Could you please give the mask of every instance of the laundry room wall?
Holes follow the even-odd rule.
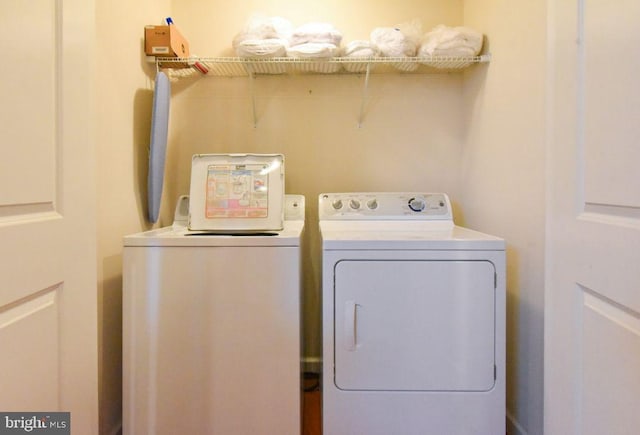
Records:
[[[544,240],[545,228],[545,130],[546,54],[547,50],[546,27],[546,2],[532,2],[528,0],[465,0],[464,23],[488,34],[489,48],[493,56],[490,67],[485,70],[465,74],[464,89],[464,136],[461,158],[460,185],[463,223],[467,226],[503,236],[507,242],[507,415],[509,434],[522,435],[539,435],[543,433]]]
[[[361,75],[329,75],[323,76],[299,74],[284,76],[260,76],[255,79],[253,90],[256,100],[257,124],[253,123],[251,93],[252,89],[248,77],[230,78],[209,77],[180,80],[173,87],[167,180],[166,203],[173,204],[178,195],[188,193],[191,155],[195,153],[223,153],[230,152],[281,153],[285,154],[286,192],[305,194],[307,200],[304,260],[304,355],[312,360],[320,358],[320,302],[319,246],[317,226],[317,197],[320,192],[351,191],[445,191],[458,205],[458,176],[462,137],[462,74],[415,75],[407,74],[372,75],[362,125],[357,126],[365,78]],[[296,26],[312,21],[330,21],[344,34],[344,43],[354,39],[368,39],[372,29],[379,26],[392,26],[414,20],[426,31],[441,23],[453,25],[462,23],[462,1],[439,0],[365,1],[249,1],[236,4],[207,0],[173,1],[172,18],[189,40],[192,53],[204,56],[233,56],[231,41],[253,14],[286,17]],[[163,215],[169,222],[172,210],[166,208]]]
[[[148,152],[153,80],[155,73],[155,65],[146,63],[143,54],[144,25],[160,22],[170,8],[169,0],[96,0],[96,47],[95,82],[96,112],[97,211],[98,302],[99,390],[99,434],[116,435],[121,426],[122,402],[122,236],[151,228],[146,221],[146,169]]]
[[[280,152],[286,155],[286,192],[306,194],[307,203],[305,262],[305,356],[320,357],[319,250],[317,227],[317,194],[326,191],[424,190],[449,192],[458,223],[505,237],[508,244],[508,409],[511,434],[542,434],[542,322],[544,211],[544,104],[545,2],[486,0],[369,0],[337,1],[253,0],[231,3],[220,0],[96,0],[97,49],[96,82],[97,93],[98,231],[100,338],[100,433],[116,433],[121,413],[121,296],[122,236],[153,227],[146,220],[146,175],[154,66],[146,63],[142,52],[142,28],[147,24],[158,24],[169,14],[191,43],[192,53],[203,56],[232,55],[231,40],[253,13],[284,16],[297,25],[310,21],[328,20],[344,33],[345,41],[367,37],[374,26],[389,26],[417,19],[425,31],[438,24],[465,24],[485,33],[493,58],[491,64],[474,66],[464,74],[372,74],[362,127],[357,126],[363,88],[362,75],[257,77],[252,87],[256,97],[257,123],[254,127],[251,106],[251,88],[248,78],[197,78],[174,81],[165,189],[158,226],[170,225],[177,196],[188,192],[191,154],[209,152]]]

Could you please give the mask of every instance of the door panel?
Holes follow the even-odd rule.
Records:
[[[59,69],[57,48],[60,41],[56,3],[50,0],[27,2],[12,0],[0,3],[0,41],[7,63],[16,67],[3,69],[1,84],[4,101],[0,106],[0,119],[3,135],[3,157],[0,164],[0,223],[1,250],[0,275],[3,284],[0,293],[0,349],[12,349],[0,359],[0,372],[12,375],[0,377],[0,408],[22,411],[59,409],[59,383],[58,356],[59,352],[58,293],[62,287],[64,259],[59,253],[63,219],[58,209],[59,177],[56,156],[61,150],[57,134],[59,118],[58,105]],[[32,65],[28,69],[17,65]]]
[[[551,21],[549,146],[548,151],[549,173],[545,342],[545,434],[633,434],[640,425],[640,373],[640,293],[638,289],[640,278],[640,179],[637,169],[640,153],[637,146],[640,92],[636,82],[640,72],[640,59],[628,53],[640,43],[635,17],[640,13],[640,3],[630,0],[612,3],[598,0],[579,0],[575,2],[553,0],[549,3]]]
[[[338,388],[352,390],[476,391],[488,391],[494,386],[495,342],[495,310],[494,265],[486,261],[367,261],[345,260],[335,266],[335,383]]]
[[[0,125],[2,131],[0,171],[0,334],[0,409],[26,412],[66,411],[71,413],[73,433],[97,434],[97,326],[95,192],[92,125],[91,57],[94,25],[93,0],[7,0],[0,2],[0,46],[3,50],[3,68],[0,74]]]
[[[26,298],[62,280],[60,256],[51,254],[45,247],[58,245],[61,226],[58,200],[60,176],[56,157],[61,151],[58,135],[58,121],[59,63],[57,59],[60,37],[56,27],[59,23],[54,1],[44,0],[29,2],[12,0],[0,2],[0,46],[5,57],[5,65],[17,66],[3,69],[0,85],[4,101],[0,106],[0,125],[2,129],[2,157],[0,165],[0,233],[3,254],[0,269],[4,289],[0,292],[0,307],[19,299]],[[31,64],[30,68],[18,67]]]
[[[3,403],[3,411],[51,410],[57,409],[58,387],[58,358],[43,358],[43,355],[57,355],[59,346],[59,326],[57,321],[59,314],[56,288],[52,288],[25,302],[17,303],[11,308],[0,312],[0,348],[11,350],[3,353],[2,365],[4,373],[10,373],[11,377],[5,376],[0,377],[0,390],[7,401]]]
[[[37,211],[53,210],[56,188],[56,158],[58,143],[57,133],[58,109],[58,46],[60,39],[56,28],[57,22],[56,2],[51,0],[38,0],[26,2],[18,0],[5,0],[0,3],[0,45],[4,65],[0,87],[3,97],[10,97],[0,107],[0,122],[3,138],[3,157],[0,161],[0,186],[20,186],[20,189],[0,189],[1,216],[16,215]]]
[[[627,208],[640,207],[640,195],[628,186],[640,186],[640,172],[636,169],[640,158],[640,149],[637,145],[638,125],[634,120],[640,119],[640,87],[636,85],[640,69],[640,62],[633,53],[637,53],[637,19],[640,15],[640,3],[634,0],[621,0],[613,4],[600,0],[584,0],[581,7],[584,12],[581,21],[584,44],[584,59],[579,71],[584,77],[584,105],[585,204],[620,207],[623,214],[630,212],[640,217],[634,210],[623,210]]]
[[[638,431],[637,416],[639,402],[637,394],[640,390],[640,372],[638,364],[640,360],[640,319],[617,304],[601,299],[587,289],[583,289],[582,334],[583,339],[581,357],[583,362],[582,391],[583,434],[588,435],[596,435],[611,433],[611,422],[616,422],[617,433],[632,434]]]

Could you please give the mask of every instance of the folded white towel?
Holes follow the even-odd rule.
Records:
[[[288,40],[284,39],[250,39],[239,42],[235,46],[236,54],[241,57],[282,57],[286,55],[286,50],[288,46]]]
[[[373,57],[377,55],[377,51],[370,41],[364,40],[354,40],[346,45],[343,52],[343,56],[347,58],[352,58]]]
[[[368,69],[372,69],[375,68],[375,64],[369,64],[367,59],[378,56],[378,52],[373,46],[370,41],[364,40],[355,40],[346,45],[346,46],[343,50],[343,57],[351,61],[342,65],[344,69],[350,72],[364,72]]]
[[[309,43],[323,43],[332,44],[336,46],[340,45],[342,39],[342,35],[331,23],[311,22],[302,25],[294,30],[290,39],[290,45],[293,46]]]
[[[292,46],[287,49],[287,56],[301,58],[330,58],[339,55],[339,49],[335,44],[327,43],[304,43]]]
[[[235,36],[232,43],[237,55],[243,57],[252,57],[259,56],[263,57],[272,56],[284,56],[293,27],[289,21],[280,17],[273,17],[253,16],[246,24],[242,31]]]
[[[370,36],[373,47],[382,55],[388,57],[408,57],[415,56],[418,44],[417,40],[409,35],[405,34],[399,27],[379,27],[372,31]]]
[[[466,27],[448,27],[443,25],[439,25],[423,36],[421,45],[418,52],[418,56],[475,56],[482,50],[483,35],[476,31]]]

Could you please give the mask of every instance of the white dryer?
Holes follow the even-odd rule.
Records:
[[[360,434],[445,435],[492,435],[505,434],[505,240],[454,225],[448,195],[421,193],[326,193],[319,196],[319,220],[322,242],[323,368],[323,434],[328,435]]]
[[[124,420],[122,432],[126,435],[222,434],[298,434],[301,426],[300,341],[301,240],[304,223],[304,197],[286,195],[284,230],[259,234],[221,235],[189,231],[177,222],[174,226],[128,236],[124,238],[123,335]],[[186,208],[182,203],[176,215],[186,215]]]

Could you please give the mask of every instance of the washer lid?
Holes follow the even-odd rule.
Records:
[[[181,228],[167,227],[131,235],[124,237],[124,247],[131,247],[135,246],[144,247],[263,247],[299,247],[304,226],[304,220],[292,220],[284,222],[284,229],[280,231],[266,231],[262,233],[240,233],[236,235],[228,234],[217,234],[211,231],[203,232],[196,232]]]

